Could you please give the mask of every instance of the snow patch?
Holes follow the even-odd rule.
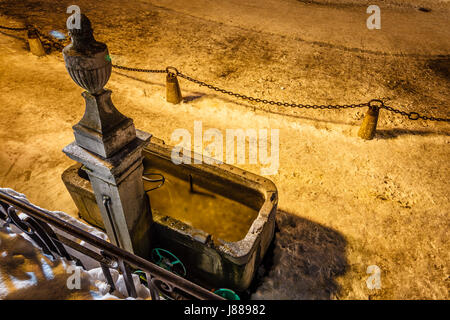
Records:
[[[22,289],[28,288],[28,287],[37,285],[38,283],[37,278],[34,272],[26,272],[26,274],[30,277],[29,279],[21,280],[20,280],[15,277],[11,275],[9,275],[11,281],[15,288],[19,290]]]
[[[51,280],[54,279],[54,274],[50,265],[48,264],[47,263],[44,258],[41,258],[41,263],[42,269],[47,280]]]
[[[70,266],[75,266],[74,262],[58,257],[54,260],[52,256],[44,254],[28,235],[22,232],[12,225],[4,226],[0,225],[0,242],[3,249],[0,254],[0,299],[4,299],[10,296],[21,299],[33,299],[37,297],[31,293],[26,291],[27,287],[38,286],[40,294],[38,298],[57,299],[63,298],[72,299],[91,299],[95,300],[132,299],[128,295],[123,277],[116,269],[110,269],[115,288],[114,292],[110,293],[111,286],[107,283],[101,267],[95,267],[87,271],[81,268],[80,277],[81,288],[71,289],[66,285],[75,274],[68,272]],[[108,241],[106,234],[77,220],[65,213],[59,211],[53,212],[37,207],[42,210],[74,225],[98,237]],[[133,274],[133,280],[138,295],[137,299],[150,299],[150,292],[145,286],[141,284],[138,276]],[[0,188],[0,190],[9,194],[32,205],[25,196],[11,189]],[[55,286],[57,282],[64,284],[58,288],[62,292],[55,292]],[[22,213],[18,216],[24,218],[26,214]],[[83,243],[87,247],[93,247]],[[71,238],[66,233],[66,237]]]
[[[9,291],[5,282],[3,279],[1,272],[0,273],[0,299],[2,299],[8,295]]]

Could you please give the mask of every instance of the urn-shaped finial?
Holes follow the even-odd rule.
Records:
[[[92,94],[97,94],[101,92],[108,81],[111,74],[112,64],[106,44],[96,41],[94,38],[90,20],[82,13],[81,18],[80,28],[69,29],[69,34],[73,42],[65,47],[62,52],[65,60],[66,68],[74,82]]]

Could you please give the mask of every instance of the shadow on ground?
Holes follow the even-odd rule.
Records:
[[[442,57],[444,58],[434,59],[430,59],[427,64],[429,68],[433,71],[438,75],[439,75],[445,79],[450,80],[450,57]]]
[[[254,280],[249,293],[251,299],[332,299],[337,297],[339,293],[339,287],[335,279],[346,272],[348,265],[345,253],[346,241],[342,235],[334,230],[289,213],[278,210],[276,220],[277,227],[274,239]]]
[[[450,136],[450,134],[447,132],[436,130],[431,131],[427,130],[420,130],[398,129],[391,129],[389,130],[377,130],[376,135],[377,138],[382,139],[392,139],[396,138],[400,136],[407,135],[429,136],[434,136],[438,135],[445,136]]]

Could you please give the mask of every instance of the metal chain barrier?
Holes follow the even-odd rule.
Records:
[[[341,105],[309,105],[292,103],[270,100],[262,99],[237,93],[223,89],[193,78],[186,75],[178,71],[177,75],[189,81],[197,84],[200,86],[204,86],[212,90],[244,100],[259,103],[288,107],[296,108],[315,109],[335,109],[356,108],[367,107],[368,103],[353,104]]]
[[[117,69],[121,69],[123,70],[135,72],[152,73],[167,73],[167,70],[163,69],[156,69],[154,70],[150,69],[132,68],[113,64],[112,66]]]
[[[8,30],[13,31],[23,31],[27,30],[27,27],[13,27],[1,26],[0,24],[0,29]]]
[[[374,107],[380,109],[385,109],[393,113],[398,114],[402,116],[404,116],[411,120],[417,120],[421,119],[431,121],[446,122],[450,122],[450,118],[444,118],[429,116],[422,115],[416,112],[408,112],[394,108],[390,106],[385,105],[383,101],[380,99],[374,99],[369,102],[369,106]]]
[[[9,27],[0,25],[0,29],[8,30],[13,31],[23,31],[32,30],[36,32],[39,36],[40,37],[46,40],[50,45],[51,46],[58,50],[62,50],[65,45],[61,42],[63,41],[58,41],[42,33],[41,33],[39,29],[32,25],[29,25],[25,27]]]
[[[421,115],[416,112],[407,112],[385,105],[383,101],[379,99],[374,99],[367,103],[335,105],[316,105],[300,104],[277,101],[262,99],[233,92],[233,91],[226,90],[191,77],[179,71],[173,67],[168,67],[164,70],[161,69],[157,70],[134,68],[130,68],[122,66],[112,65],[116,68],[131,71],[153,73],[171,73],[184,79],[200,86],[204,86],[210,89],[236,98],[253,102],[294,108],[317,109],[336,109],[359,108],[371,106],[375,103],[378,104],[377,108],[382,108],[394,113],[407,117],[411,120],[416,120],[420,119],[432,121],[450,122],[450,119],[430,116]]]
[[[168,67],[165,69],[154,69],[134,68],[113,64],[112,66],[117,69],[134,72],[149,73],[165,73],[174,75],[201,86],[207,87],[209,89],[243,100],[270,105],[274,105],[293,108],[316,109],[336,109],[360,108],[367,107],[374,107],[380,109],[384,109],[396,114],[406,117],[411,120],[417,120],[421,119],[427,121],[446,122],[450,122],[450,118],[445,118],[423,115],[416,112],[408,112],[385,105],[383,101],[379,99],[374,99],[366,103],[335,105],[319,105],[299,104],[263,99],[242,94],[221,88],[200,80],[191,77],[179,71],[173,67]],[[61,41],[57,41],[50,37],[42,33],[37,28],[33,27],[35,29],[39,36],[46,40],[57,50],[62,50],[65,46]],[[12,27],[0,26],[0,29],[3,29],[17,31],[23,31],[29,29],[30,27]]]
[[[326,109],[337,109],[356,108],[367,107],[375,102],[380,104],[379,108],[383,108],[387,110],[407,117],[411,120],[416,120],[421,119],[425,120],[434,121],[450,122],[450,119],[446,118],[442,118],[430,116],[421,115],[416,112],[407,112],[400,110],[394,108],[389,106],[384,105],[383,101],[378,99],[374,99],[367,103],[354,104],[334,105],[308,105],[291,103],[268,100],[253,97],[239,94],[231,91],[225,90],[199,80],[195,79],[184,74],[174,68],[177,75],[200,86],[205,86],[210,89],[216,91],[241,99],[255,102],[260,103],[280,106],[297,108]]]
[[[408,117],[408,119],[412,120],[416,120],[421,119],[431,121],[446,122],[450,122],[450,118],[444,118],[429,116],[422,115],[416,112],[407,112],[400,110],[394,108],[389,106],[383,105],[383,108],[394,113],[400,114],[400,115]]]
[[[257,98],[237,93],[217,87],[213,85],[207,83],[193,78],[187,75],[180,72],[174,67],[168,67],[165,69],[152,69],[132,68],[113,64],[114,68],[130,71],[148,73],[171,73],[182,78],[183,78],[200,86],[204,86],[212,90],[235,97],[241,99],[253,102],[281,106],[299,108],[324,109],[333,109],[356,108],[366,107],[370,104],[366,103],[344,105],[308,105],[291,103],[269,100]]]

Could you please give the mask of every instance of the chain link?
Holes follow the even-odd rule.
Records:
[[[240,99],[258,103],[296,108],[315,109],[338,109],[359,108],[372,106],[379,108],[383,108],[391,112],[407,117],[411,120],[416,120],[420,119],[432,121],[450,122],[450,119],[421,115],[416,112],[407,112],[385,105],[383,101],[385,99],[374,99],[367,103],[335,105],[316,105],[300,104],[277,101],[262,99],[233,92],[207,83],[191,77],[179,71],[173,67],[168,67],[164,70],[160,69],[155,70],[149,69],[131,68],[117,65],[113,65],[113,67],[129,71],[153,73],[171,73],[195,84],[206,87],[209,89]]]
[[[167,70],[163,69],[158,70],[158,69],[153,70],[151,69],[133,68],[117,65],[112,64],[114,65],[111,66],[117,69],[120,69],[128,71],[140,72],[149,73],[167,73]]]

